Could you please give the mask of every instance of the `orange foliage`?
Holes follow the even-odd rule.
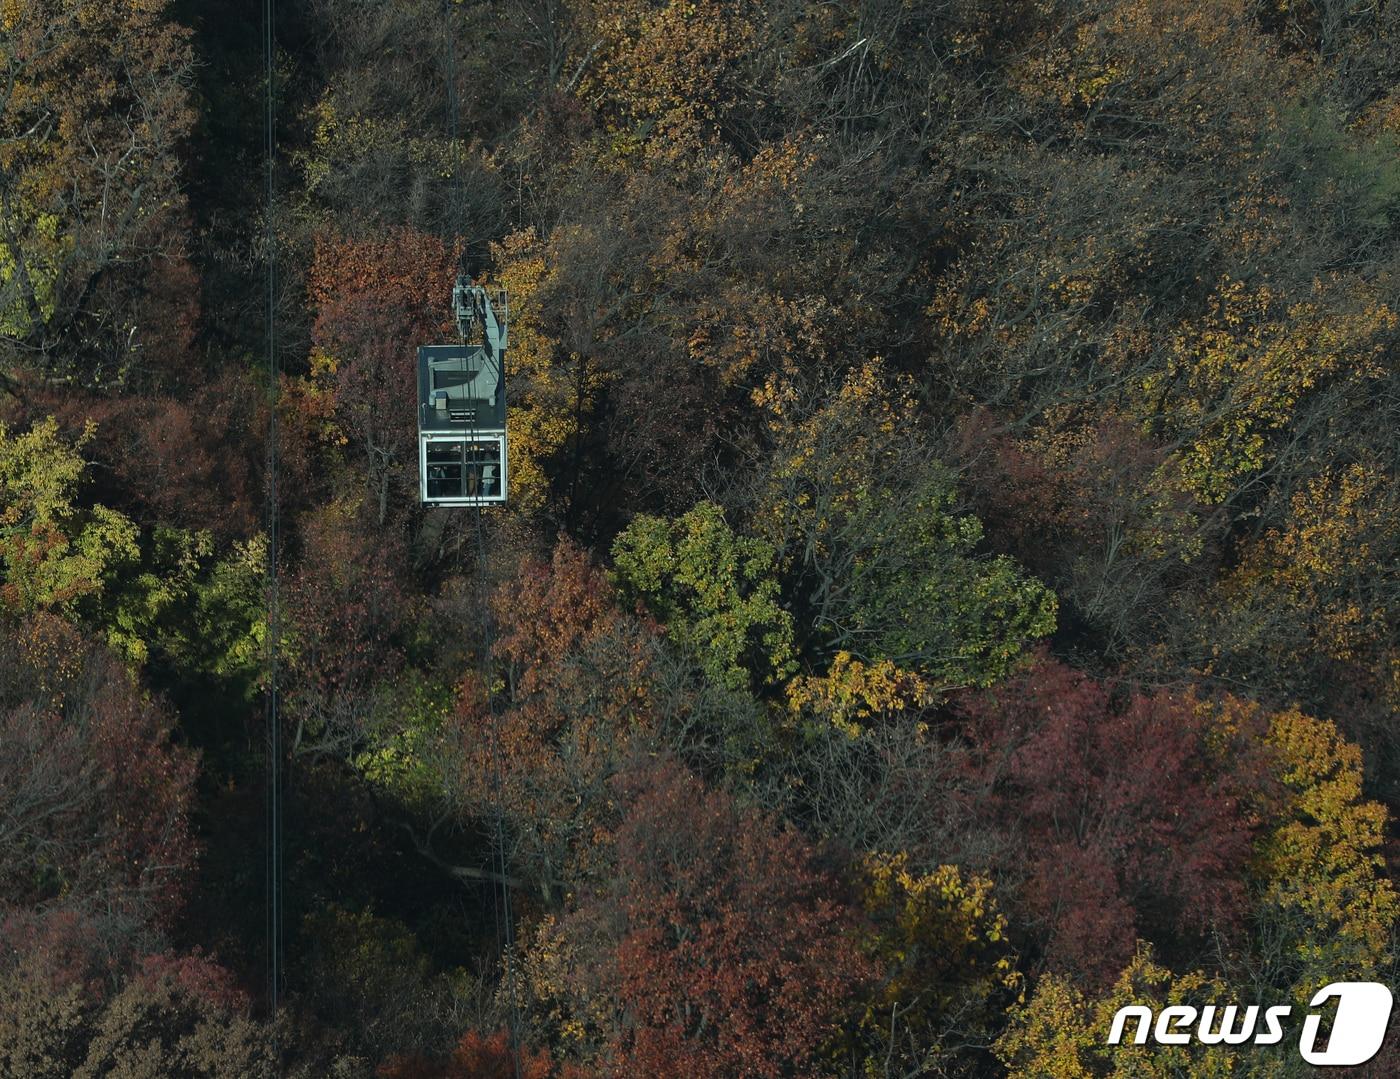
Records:
[[[548,564],[530,561],[491,600],[499,629],[492,655],[505,665],[505,683],[497,686],[499,714],[492,719],[480,681],[473,675],[466,680],[459,709],[462,790],[472,807],[501,806],[511,819],[528,868],[547,892],[567,864],[580,873],[607,826],[612,801],[605,784],[630,753],[638,733],[651,728],[650,675],[652,633],[618,608],[606,576],[579,547],[564,539]]]
[[[583,1074],[572,1068],[555,1070],[547,1053],[535,1053],[523,1048],[517,1053],[512,1052],[508,1031],[502,1029],[487,1037],[472,1029],[464,1034],[448,1061],[436,1063],[421,1057],[394,1058],[379,1067],[376,1074],[381,1079],[584,1079]]]
[[[711,790],[674,765],[663,765],[631,778],[631,809],[617,834],[618,874],[609,903],[626,929],[616,946],[618,992],[623,1024],[618,1036],[618,1074],[633,1077],[717,1076],[776,1077],[813,1073],[820,1051],[862,985],[875,973],[853,944],[851,912],[833,895],[833,882],[817,867],[813,851],[800,836],[758,813],[743,811],[725,794]]]

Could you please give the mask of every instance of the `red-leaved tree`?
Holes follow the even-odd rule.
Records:
[[[1109,979],[1126,964],[1139,934],[1163,944],[1192,941],[1214,925],[1227,926],[1238,917],[1244,897],[1242,878],[1254,834],[1251,791],[1258,786],[1257,763],[1237,739],[1229,745],[1190,695],[1125,693],[1117,700],[1102,684],[1053,660],[1046,659],[987,693],[965,697],[958,709],[972,752],[972,769],[986,791],[979,810],[1011,838],[1016,864],[1000,866],[1002,879],[1025,878],[1020,893],[1023,919],[1042,932],[1049,965],[1092,979]]]
[[[399,644],[410,610],[400,573],[407,559],[396,532],[375,534],[355,513],[334,504],[310,514],[301,524],[302,556],[285,586],[286,645],[290,655],[285,692],[293,720],[293,751],[338,754],[352,750],[364,735],[364,723],[377,704],[373,690],[399,672],[404,658]]]
[[[102,648],[85,641],[77,630],[56,618],[42,615],[0,631],[0,788],[0,906],[41,911],[60,908],[100,917],[131,945],[144,927],[165,922],[175,913],[198,852],[188,821],[197,764],[194,754],[171,743],[173,720],[167,709],[141,691],[128,670]]]
[[[401,228],[379,239],[365,240],[323,237],[318,241],[308,287],[318,312],[314,326],[313,378],[332,394],[335,437],[345,440],[347,452],[362,463],[370,500],[381,525],[388,514],[392,490],[406,497],[411,492],[416,450],[416,347],[451,340],[451,291],[456,271],[456,254],[438,238]]]
[[[532,1052],[525,1048],[513,1054],[508,1032],[504,1029],[487,1036],[473,1030],[463,1035],[449,1060],[438,1062],[415,1056],[394,1058],[377,1068],[378,1079],[557,1079],[583,1079],[582,1074],[571,1069],[565,1072],[556,1072],[547,1054]]]
[[[461,764],[456,792],[465,813],[485,820],[497,811],[504,812],[513,871],[533,882],[546,897],[555,897],[566,881],[578,882],[595,868],[598,839],[616,823],[615,796],[609,784],[653,726],[650,691],[655,640],[650,628],[620,609],[608,577],[575,543],[562,539],[548,562],[529,557],[489,600],[497,632],[492,657],[500,666],[502,690],[491,711],[475,671],[466,679],[457,717]]]
[[[223,384],[204,386],[186,399],[131,395],[102,397],[69,389],[30,394],[27,411],[30,423],[51,413],[74,438],[89,421],[96,425],[96,434],[84,451],[92,457],[104,504],[120,509],[142,525],[166,524],[193,531],[208,530],[221,539],[244,538],[256,530],[259,510],[256,469],[262,456],[260,403],[251,384],[231,375]]]
[[[614,941],[607,963],[620,1014],[610,1052],[614,1075],[634,1077],[772,1077],[811,1074],[819,1053],[872,970],[852,944],[853,917],[807,843],[796,832],[712,789],[674,763],[660,763],[628,776],[621,788],[628,808],[615,837],[616,871],[612,886],[586,902],[575,917]]]

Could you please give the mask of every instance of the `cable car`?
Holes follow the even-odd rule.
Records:
[[[461,344],[420,346],[417,353],[420,498],[425,505],[474,506],[506,502],[508,473],[506,426],[505,355],[508,342],[508,305],[505,290],[491,292],[460,277],[453,290],[453,303]]]

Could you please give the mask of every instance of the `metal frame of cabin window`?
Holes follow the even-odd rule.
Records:
[[[429,505],[452,506],[472,506],[504,503],[507,499],[508,477],[507,443],[504,432],[446,432],[429,434],[425,432],[420,438],[420,497],[422,502]],[[468,465],[466,449],[485,446],[494,447],[497,451],[500,475],[494,492],[487,495],[462,493],[461,489]],[[455,460],[434,460],[431,467],[446,473],[441,476],[430,470],[429,454],[431,447],[436,444],[445,448],[446,444],[460,444],[462,448]],[[451,486],[457,486],[458,494],[442,493]]]

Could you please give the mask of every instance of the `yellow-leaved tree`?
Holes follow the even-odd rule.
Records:
[[[90,424],[75,445],[63,440],[53,417],[34,424],[27,432],[15,433],[0,422],[0,608],[16,614],[47,610],[71,613],[82,599],[101,592],[118,566],[138,559],[137,528],[133,522],[119,512],[100,505],[82,506],[77,497],[86,467],[80,450],[96,433]]]
[[[993,1048],[1013,1079],[1169,1079],[1213,1079],[1224,1076],[1274,1074],[1275,1058],[1241,1054],[1237,1046],[1205,1045],[1194,1039],[1187,1045],[1134,1044],[1136,1020],[1127,1024],[1127,1033],[1116,1046],[1107,1044],[1116,1012],[1126,1005],[1141,1004],[1156,1012],[1167,1005],[1188,1005],[1195,1008],[1235,1003],[1237,998],[1228,984],[1198,972],[1180,976],[1156,962],[1150,945],[1143,945],[1109,991],[1098,998],[1087,996],[1067,978],[1053,974],[1042,978],[1030,1000],[1013,1011],[1011,1024]]]
[[[1363,796],[1361,748],[1343,738],[1333,723],[1288,710],[1270,716],[1265,744],[1275,755],[1275,766],[1284,791],[1282,812],[1258,845],[1254,871],[1258,890],[1256,913],[1263,953],[1273,957],[1278,969],[1273,982],[1290,985],[1296,999],[1304,1003],[1321,985],[1341,979],[1376,980],[1394,960],[1395,930],[1400,921],[1400,898],[1387,874],[1383,852],[1388,823],[1386,807]]]
[[[1276,457],[1279,439],[1295,436],[1294,424],[1305,399],[1333,384],[1350,383],[1363,387],[1383,375],[1381,356],[1397,324],[1396,312],[1355,281],[1339,279],[1317,282],[1308,300],[1290,302],[1267,285],[1250,287],[1239,281],[1223,280],[1218,284],[1210,312],[1200,321],[1183,327],[1173,339],[1167,367],[1144,380],[1142,403],[1146,417],[1184,443],[1168,466],[1178,483],[1205,503],[1225,502]]]
[[[1023,998],[1022,978],[1007,933],[1007,919],[998,908],[991,879],[945,864],[921,873],[905,853],[869,853],[859,866],[860,896],[868,927],[861,938],[863,950],[882,972],[842,1048],[861,1063],[865,1076],[934,1074],[954,1053],[985,1041],[1000,1027],[1004,1010]]]
[[[916,673],[903,670],[888,659],[867,663],[853,657],[849,652],[841,651],[834,656],[826,673],[819,675],[799,675],[787,683],[786,690],[789,709],[796,716],[811,716],[844,731],[850,738],[856,738],[871,724],[894,717],[914,713],[933,702],[936,696],[932,687]]]
[[[750,0],[672,0],[657,5],[646,0],[627,0],[621,3],[583,4],[581,13],[590,52],[577,91],[581,99],[597,107],[616,150],[624,153],[639,147],[662,160],[677,160],[716,143],[733,123],[740,122],[744,105],[752,101],[751,81],[745,77],[763,43],[761,8]]]
[[[543,508],[550,490],[548,464],[577,437],[581,418],[590,415],[596,377],[590,374],[577,357],[568,365],[555,362],[558,346],[542,326],[538,294],[549,275],[547,248],[531,228],[510,234],[492,248],[498,283],[508,290],[510,323],[508,436],[510,440],[510,479],[512,508],[527,514]]]
[[[1220,582],[1215,617],[1205,627],[1221,667],[1239,666],[1248,653],[1269,664],[1297,664],[1299,655],[1315,670],[1343,672],[1339,676],[1362,684],[1392,710],[1400,705],[1400,503],[1393,474],[1380,464],[1357,462],[1324,469],[1297,485],[1280,522],[1243,547],[1236,567]]]

